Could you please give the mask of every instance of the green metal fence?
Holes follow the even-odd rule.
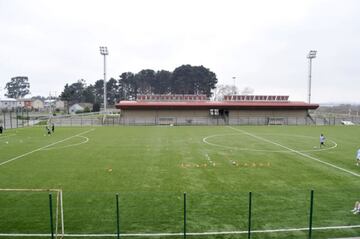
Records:
[[[85,192],[63,192],[64,228],[65,237],[73,238],[91,236],[107,238],[121,237],[142,238],[186,238],[190,237],[203,238],[328,238],[344,236],[355,236],[360,235],[360,215],[355,215],[350,211],[358,195],[358,191],[295,191],[288,192],[206,193],[181,193],[125,192],[121,193]],[[0,192],[0,238],[18,235],[35,238],[53,238],[62,236],[61,224],[59,220],[57,194],[44,192]]]

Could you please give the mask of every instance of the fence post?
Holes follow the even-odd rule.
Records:
[[[3,126],[5,130],[6,128],[6,113],[4,109],[3,114]]]
[[[310,199],[310,206],[309,221],[309,229],[308,238],[311,239],[312,237],[312,227],[313,211],[313,204],[314,192],[315,191],[311,190]]]
[[[251,211],[252,207],[252,192],[249,192],[249,200],[248,215],[248,239],[252,238],[251,237],[251,223],[252,209]]]
[[[17,107],[15,113],[16,111],[16,128],[20,128],[18,126],[19,122],[18,121],[18,116],[19,118],[18,113],[19,109]]]
[[[12,111],[9,111],[10,119],[10,128],[12,129],[13,128],[12,121]]]
[[[24,110],[25,109],[21,108],[21,118],[22,116],[21,121],[22,127],[24,127]]]
[[[54,233],[53,224],[53,220],[52,205],[52,195],[53,194],[49,193],[49,201],[50,217],[50,221],[51,237],[53,239],[54,237]]]
[[[184,232],[183,237],[186,238],[186,192],[184,192]]]
[[[116,197],[116,207],[117,223],[117,238],[119,239],[120,237],[120,223],[119,208],[119,196],[117,192]]]

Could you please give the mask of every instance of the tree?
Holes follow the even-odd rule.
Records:
[[[31,99],[34,100],[38,99],[42,101],[45,101],[47,98],[43,96],[38,95],[36,96],[32,96]]]
[[[109,103],[111,105],[115,103],[120,97],[119,88],[119,84],[117,80],[113,78],[110,78],[110,80],[106,82],[107,89],[106,87],[107,92],[106,97],[107,95],[107,103]],[[103,80],[99,80],[95,82],[94,87],[95,101],[99,103],[103,103],[104,97],[104,82]]]
[[[81,80],[78,80],[77,82],[70,85],[66,84],[63,91],[60,96],[61,100],[64,100],[69,102],[69,104],[72,104],[82,102],[82,101],[84,97],[83,93],[85,88],[86,87],[85,82],[82,78]]]
[[[241,94],[245,95],[249,95],[254,93],[254,89],[253,89],[249,87],[245,87],[241,92]]]
[[[172,75],[171,92],[177,94],[204,94],[210,97],[212,93],[211,94],[211,90],[215,88],[217,81],[216,75],[208,69],[202,66],[182,65],[174,70]]]
[[[215,89],[213,94],[214,100],[223,100],[225,95],[233,95],[238,94],[238,90],[236,86],[232,85],[218,85]]]
[[[6,84],[5,89],[7,89],[7,93],[4,95],[10,98],[14,98],[16,99],[20,97],[23,97],[30,93],[29,88],[30,88],[30,84],[28,81],[28,77],[26,76],[19,76],[11,78],[11,81]]]
[[[101,102],[103,101],[104,91],[104,81],[102,80],[97,80],[94,85],[95,95],[95,101],[97,102]]]
[[[195,80],[193,75],[192,66],[188,65],[184,65],[175,69],[172,76],[171,88],[171,92],[174,94],[194,94],[194,84]]]
[[[120,100],[133,100],[137,99],[138,94],[204,94],[210,97],[217,82],[216,74],[203,66],[182,65],[174,70],[174,72],[163,70],[155,72],[154,70],[148,69],[142,70],[135,74],[131,72],[125,72],[120,75],[118,80],[112,78],[106,83],[107,91],[107,101],[109,104],[113,104]],[[95,103],[99,105],[103,103],[104,93],[104,80],[98,80],[92,85],[86,86],[84,79],[79,81],[70,85],[66,83],[64,90],[61,95],[61,100],[66,100],[70,103],[84,102]]]
[[[106,82],[107,88],[106,87],[107,93],[107,101],[110,105],[114,105],[119,98],[119,88],[118,81],[113,78],[110,79],[110,80]]]
[[[137,88],[137,94],[149,94],[153,93],[153,91],[155,83],[155,72],[154,70],[146,69],[147,70],[142,70],[135,75],[135,79]]]
[[[99,102],[95,102],[93,105],[93,112],[99,112],[101,107],[101,104]]]
[[[168,71],[164,70],[163,70],[156,72],[155,79],[153,86],[153,93],[158,94],[167,94],[171,92],[171,81],[172,73]]]
[[[129,100],[136,99],[137,93],[137,85],[135,79],[135,75],[131,72],[125,72],[120,75],[120,79],[118,80],[119,84],[119,88],[120,100]]]
[[[95,89],[93,85],[88,85],[90,86],[85,87],[83,91],[82,92],[81,102],[88,103],[93,103],[91,104],[95,103]]]

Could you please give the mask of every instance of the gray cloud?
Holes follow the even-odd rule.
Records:
[[[18,75],[29,75],[32,95],[47,95],[50,91],[60,93],[66,83],[71,83],[81,78],[91,84],[102,77],[102,59],[98,51],[99,45],[108,45],[110,53],[108,63],[109,76],[116,77],[124,71],[136,72],[146,68],[171,70],[182,64],[204,65],[216,73],[220,84],[233,84],[232,76],[236,76],[236,84],[240,89],[248,86],[254,89],[256,94],[290,94],[292,100],[307,100],[307,63],[306,54],[311,48],[319,51],[313,65],[313,102],[340,101],[359,102],[358,91],[360,70],[357,65],[360,57],[360,48],[358,43],[360,39],[359,15],[360,3],[354,0],[334,1],[287,1],[283,0],[269,1],[264,0],[250,1],[213,1],[197,0],[169,1],[161,0],[147,1],[143,0],[127,1],[70,1],[16,0],[10,1],[0,0],[1,53],[0,58],[0,87],[2,88],[11,77]]]

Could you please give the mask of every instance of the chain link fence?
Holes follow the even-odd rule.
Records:
[[[337,116],[315,115],[307,117],[233,117],[229,118],[223,117],[215,117],[211,116],[207,117],[193,117],[189,118],[183,117],[167,117],[166,123],[162,118],[153,117],[141,118],[130,118],[122,117],[121,114],[109,114],[105,115],[97,113],[52,116],[46,115],[35,115],[31,112],[20,109],[12,111],[4,111],[0,112],[0,124],[5,129],[15,128],[38,125],[44,125],[49,123],[49,120],[57,126],[105,126],[128,125],[211,125],[340,125],[345,123],[343,122],[350,122],[354,124],[360,124],[360,117],[356,116]]]

